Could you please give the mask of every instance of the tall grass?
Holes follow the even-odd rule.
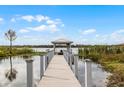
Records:
[[[11,54],[12,56],[25,55],[41,55],[45,53],[43,52],[39,52],[35,51],[31,48],[26,47],[18,48],[14,47],[13,49],[12,47],[12,53]],[[9,57],[10,53],[9,51],[9,47],[0,47],[0,58]]]
[[[124,46],[113,46],[115,45],[111,46],[103,45],[102,46],[100,45],[97,45],[93,46],[85,46],[78,49],[79,58],[84,58],[84,59],[88,58],[102,65],[103,69],[112,73],[112,76],[111,74],[108,78],[107,86],[124,86]]]

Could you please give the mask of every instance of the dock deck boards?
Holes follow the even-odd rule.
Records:
[[[44,75],[40,81],[38,85],[38,87],[81,87],[81,86],[79,82],[76,78],[74,74],[67,63],[63,55],[55,55],[52,59],[47,69],[44,74]]]

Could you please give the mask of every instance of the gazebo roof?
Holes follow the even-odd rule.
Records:
[[[54,41],[51,42],[54,44],[69,44],[73,43],[73,42],[66,39],[60,38],[62,39],[58,39]]]

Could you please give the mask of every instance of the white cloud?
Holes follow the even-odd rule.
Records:
[[[86,29],[88,30],[81,31],[80,30],[81,34],[85,35],[92,34],[96,32],[96,29]]]
[[[59,31],[63,26],[64,28],[64,23],[60,20],[62,19],[56,18],[58,19],[52,19],[48,16],[38,15],[25,15],[21,16],[23,15],[19,15],[14,17],[9,21],[14,22],[24,20],[28,22],[37,22],[38,25],[36,26],[29,25],[26,27],[25,28],[27,29],[21,29],[20,32],[23,33],[30,32],[27,30],[37,31],[41,32],[42,31],[49,31],[53,33],[54,32]]]
[[[11,18],[10,22],[11,21],[12,22],[16,22],[16,19],[15,18]]]
[[[37,16],[38,17],[40,18],[36,21],[40,20],[39,21],[39,22],[43,20],[45,20],[46,24],[41,24],[40,26],[32,27],[28,27],[28,29],[36,31],[49,31],[53,33],[54,32],[59,31],[61,27],[64,27],[64,25],[60,19],[51,20],[50,18],[46,16],[47,17],[39,16],[41,15]],[[41,18],[43,19],[40,19]]]
[[[64,27],[66,25],[62,24],[61,23],[61,27]]]
[[[27,28],[35,31],[45,31],[45,30],[53,32],[60,31],[58,30],[62,27],[64,27],[64,23],[60,20],[62,19],[57,18],[59,19],[53,19],[53,21],[50,17],[41,15],[36,15],[34,16],[30,15],[27,15],[23,16],[20,18],[29,22],[35,21],[40,22],[42,22],[42,20],[45,24],[42,23],[40,26],[33,27],[29,27]]]
[[[34,27],[27,27],[27,29],[28,29],[41,32],[42,31],[49,31],[54,32],[59,31],[59,28],[54,24],[50,24],[52,25],[42,25]]]
[[[87,37],[87,40],[89,40],[83,43],[87,43],[92,44],[94,41],[94,44],[117,44],[124,43],[124,30],[122,29],[115,31],[109,34],[97,34],[92,37],[93,38]],[[81,40],[82,42],[83,40],[83,36]]]
[[[124,29],[121,29],[116,32],[118,33],[124,33]]]
[[[121,30],[118,30],[112,33],[113,34],[120,34],[124,33],[124,29],[119,29]]]
[[[46,23],[50,25],[50,24],[54,24],[56,23],[52,20],[47,20]]]
[[[57,19],[53,20],[49,19],[45,22],[49,25],[53,24],[58,25],[60,24],[63,25],[62,21],[60,20],[62,19]]]
[[[48,16],[38,15],[34,16],[30,15],[24,15],[26,16],[21,16],[21,19],[25,20],[29,22],[35,21],[40,22],[44,21],[49,20],[49,17]]]
[[[124,43],[124,29],[119,29],[121,30],[118,30],[110,34],[110,38],[117,43]]]
[[[5,19],[2,18],[0,18],[0,22],[1,22]]]
[[[20,17],[24,20],[29,21],[27,22],[32,22],[34,18],[32,15],[28,15]]]
[[[26,29],[25,29],[20,29],[19,32],[22,33],[26,33],[30,31]]]
[[[51,24],[53,25],[49,25],[48,27],[51,32],[54,32],[59,31],[59,30],[55,24]]]
[[[34,20],[38,21],[39,22],[44,21],[49,19],[49,17],[40,15],[36,15],[34,18]]]
[[[99,37],[101,35],[97,34],[96,33],[95,37]]]
[[[41,26],[32,27],[28,27],[28,29],[36,31],[44,31],[48,29],[49,28],[45,25],[39,25]]]

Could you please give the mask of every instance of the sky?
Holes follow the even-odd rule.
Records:
[[[124,43],[124,6],[118,6],[96,5],[98,6],[92,5],[70,5],[66,6],[66,5],[62,6],[58,5],[30,5],[10,5],[2,6],[1,4],[0,9],[0,45],[7,45],[10,43],[7,39],[4,34],[10,29],[14,30],[16,32],[17,38],[13,43],[15,45],[36,45],[51,44],[51,41],[63,38],[70,40],[74,42],[74,44],[117,44]]]

